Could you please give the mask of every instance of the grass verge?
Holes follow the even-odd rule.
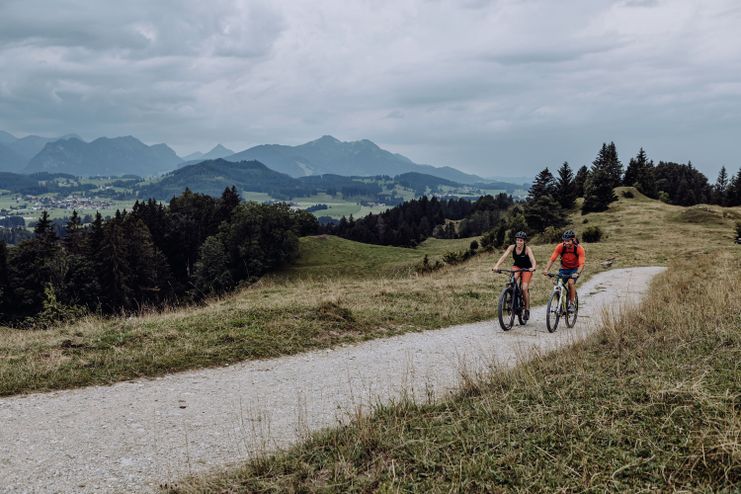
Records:
[[[333,237],[302,238],[302,256],[297,265],[241,291],[199,307],[137,317],[107,319],[90,317],[48,330],[17,330],[0,327],[0,396],[102,384],[254,359],[273,357],[393,335],[495,318],[496,300],[507,278],[489,271],[501,253],[480,254],[465,263],[419,276],[413,269],[427,253],[433,261],[447,252],[468,248],[471,239],[447,240],[429,239],[415,250],[363,244]],[[687,209],[647,199],[637,193],[634,199],[620,198],[605,212],[571,216],[577,232],[586,226],[599,226],[605,233],[605,241],[587,245],[587,277],[607,268],[601,264],[609,261],[611,268],[663,264],[676,257],[713,257],[720,248],[734,248],[734,218],[741,208],[702,207],[703,214],[711,214],[715,221],[696,221],[695,217],[680,216]],[[533,304],[544,303],[551,286],[540,276],[535,276],[531,289]],[[541,268],[552,251],[553,245],[532,245]]]
[[[316,434],[307,442],[275,456],[261,458],[228,473],[190,479],[168,491],[172,493],[217,492],[239,493],[358,492],[566,492],[639,491],[738,492],[741,484],[741,302],[736,292],[741,284],[741,256],[721,250],[712,256],[672,260],[669,271],[655,279],[652,292],[639,311],[627,313],[617,320],[607,321],[603,329],[579,344],[469,384],[457,397],[438,404],[403,403],[379,408],[371,417],[362,417],[349,426]]]

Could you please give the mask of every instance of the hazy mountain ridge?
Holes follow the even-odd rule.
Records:
[[[479,176],[464,173],[452,167],[437,167],[430,165],[418,164],[403,155],[386,151],[368,139],[348,142],[340,141],[328,134],[318,139],[298,146],[276,145],[259,145],[224,158],[230,161],[238,161],[248,159],[257,160],[278,171],[297,177],[310,175],[333,174],[348,176],[365,176],[386,175],[393,176],[409,172],[416,172],[435,176],[460,183],[471,183],[487,181]]]
[[[383,175],[394,176],[412,172],[435,176],[461,184],[475,184],[490,181],[472,174],[468,174],[449,166],[440,167],[416,163],[403,155],[385,150],[368,139],[345,142],[328,135],[300,145],[261,144],[236,153],[219,143],[206,153],[196,152],[181,158],[165,143],[148,146],[132,136],[111,138],[101,137],[88,143],[73,134],[56,139],[32,135],[19,139],[9,133],[0,131],[0,170],[21,173],[31,173],[41,171],[70,173],[77,176],[134,174],[144,176],[151,176],[169,172],[175,168],[215,159],[224,159],[231,162],[258,161],[275,171],[296,178],[313,175],[332,174],[346,176],[372,176]]]
[[[199,160],[209,160],[223,158],[235,154],[235,152],[219,143],[213,148],[205,154],[201,152],[195,152],[185,156],[182,159],[186,162],[194,161]]]
[[[64,139],[49,143],[35,156],[30,160],[23,172],[30,173],[41,171],[70,173],[78,176],[134,174],[144,176],[150,176],[169,171],[182,161],[170,147],[165,144],[157,144],[148,146],[132,136],[111,138],[102,137],[88,143],[76,138]]]

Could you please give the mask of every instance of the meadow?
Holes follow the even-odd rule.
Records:
[[[111,383],[141,377],[150,377],[188,369],[222,365],[247,359],[268,358],[397,334],[495,318],[496,302],[506,277],[490,272],[500,253],[481,253],[466,262],[423,274],[416,272],[426,254],[433,262],[449,251],[466,249],[472,239],[444,240],[431,239],[414,249],[365,245],[333,237],[311,237],[302,239],[300,260],[296,265],[227,296],[200,306],[122,317],[104,318],[93,316],[47,330],[20,330],[0,327],[0,396]],[[703,259],[723,249],[735,249],[733,223],[741,217],[741,210],[706,206],[680,208],[649,200],[636,193],[634,198],[625,198],[619,193],[620,199],[606,212],[582,216],[576,212],[571,219],[577,231],[587,226],[600,226],[606,234],[602,242],[586,245],[588,256],[587,276],[607,268],[601,263],[610,261],[612,267],[663,265],[680,258]],[[532,290],[534,303],[543,303],[551,285],[537,274]],[[545,263],[553,245],[533,245],[538,262]]]

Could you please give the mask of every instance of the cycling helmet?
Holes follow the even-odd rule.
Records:
[[[563,240],[574,239],[576,236],[575,232],[572,230],[567,230],[563,233],[562,238]]]
[[[514,235],[515,239],[521,238],[522,239],[527,240],[528,236],[524,231],[519,231]]]

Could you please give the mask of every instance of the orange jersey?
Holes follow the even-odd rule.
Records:
[[[585,249],[580,245],[576,245],[575,248],[568,248],[564,254],[564,243],[561,243],[556,246],[550,259],[552,262],[557,260],[560,255],[561,259],[561,267],[567,269],[576,269],[584,266],[585,262]]]

